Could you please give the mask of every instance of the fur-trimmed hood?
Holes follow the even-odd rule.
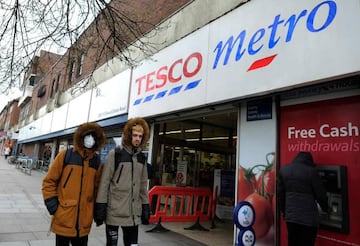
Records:
[[[122,145],[123,147],[128,146],[126,147],[132,146],[132,127],[136,125],[141,125],[144,130],[142,141],[140,147],[142,149],[144,148],[148,140],[149,140],[150,132],[148,124],[144,119],[137,117],[138,118],[133,118],[129,119],[127,123],[125,125],[123,131],[122,141]]]
[[[85,150],[84,143],[84,137],[90,133],[92,133],[95,139],[95,144],[91,150],[94,151],[99,151],[105,143],[106,139],[105,134],[103,130],[97,123],[92,122],[88,122],[80,125],[77,129],[74,134],[74,149],[77,150]]]

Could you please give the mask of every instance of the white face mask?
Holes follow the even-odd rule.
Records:
[[[95,142],[95,140],[93,136],[91,135],[86,135],[84,138],[84,145],[85,147],[90,149],[94,146]]]

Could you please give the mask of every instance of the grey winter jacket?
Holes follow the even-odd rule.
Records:
[[[99,190],[97,196],[95,208],[95,221],[98,216],[97,213],[101,213],[101,204],[106,205],[106,216],[105,223],[109,225],[124,226],[133,226],[141,223],[142,204],[148,204],[147,177],[147,168],[144,154],[140,152],[141,148],[138,148],[134,154],[131,146],[124,146],[121,155],[120,163],[115,171],[115,150],[111,150],[108,154],[106,162],[103,168],[103,172],[101,178]]]
[[[319,214],[317,204],[318,203],[323,211],[328,211],[328,203],[325,189],[315,167],[312,156],[309,152],[300,152],[291,163],[282,167],[279,172],[278,179],[278,193],[280,205],[280,209],[286,221],[303,225],[315,227],[319,227]]]

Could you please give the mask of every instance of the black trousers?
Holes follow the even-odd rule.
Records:
[[[298,224],[294,223],[287,222],[288,238],[288,246],[312,246],[314,245],[317,233],[317,227],[312,227]]]
[[[69,246],[71,242],[71,245],[73,246],[87,246],[88,244],[88,236],[80,237],[67,237],[56,234],[56,246]]]
[[[123,238],[123,242],[124,246],[129,246],[132,244],[137,244],[138,242],[138,226],[122,226]],[[107,225],[106,226],[106,246],[117,246],[118,244],[118,234],[119,226]]]

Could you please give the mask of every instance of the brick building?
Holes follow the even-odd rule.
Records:
[[[20,129],[25,127],[30,131],[30,135],[39,130],[35,124],[40,119],[66,104],[70,101],[130,66],[129,58],[120,54],[144,34],[157,27],[156,26],[190,1],[186,0],[176,1],[168,1],[160,0],[151,2],[140,0],[138,1],[112,1],[103,15],[99,15],[94,21],[67,50],[64,54],[56,54],[42,50],[39,55],[33,58],[23,79],[21,87],[23,93],[19,99],[19,108],[20,112],[18,124]],[[23,142],[17,150],[36,159],[41,159],[43,150],[55,145],[53,137],[45,137],[41,142],[35,141]],[[111,24],[107,18],[109,11],[115,16],[124,15],[121,21],[115,19]],[[143,54],[153,52],[147,48],[143,48]],[[57,146],[53,152],[59,151]],[[113,59],[121,61],[114,63]],[[146,41],[141,44],[146,46]],[[123,62],[126,58],[128,62]],[[67,134],[67,138],[72,136]]]
[[[18,106],[18,99],[13,99],[15,100],[10,101],[2,110],[0,113],[0,152],[2,155],[5,147],[9,147],[13,149],[16,143],[16,140],[19,129],[18,127],[19,117],[20,110]]]
[[[358,0],[338,1],[316,1],[306,0],[296,3],[282,0],[276,5],[267,0],[237,1],[196,0],[192,1],[126,1],[130,16],[154,20],[150,29],[146,23],[138,29],[144,34],[139,40],[130,35],[120,38],[109,30],[101,28],[101,35],[94,37],[95,27],[102,27],[105,20],[99,17],[49,70],[38,84],[47,85],[45,92],[39,88],[33,96],[40,96],[20,123],[18,143],[27,155],[41,159],[53,159],[58,151],[72,146],[72,135],[78,125],[86,121],[95,121],[104,128],[107,140],[100,154],[103,162],[108,151],[120,142],[122,127],[129,117],[142,116],[151,124],[152,133],[146,154],[161,185],[171,186],[212,188],[217,197],[216,216],[231,225],[218,234],[213,231],[199,240],[209,245],[234,245],[245,235],[250,242],[254,237],[259,245],[286,245],[286,230],[276,202],[274,183],[278,169],[289,162],[297,151],[311,151],[317,164],[328,170],[348,169],[348,176],[338,174],[329,187],[335,210],[323,220],[316,245],[358,244],[360,232],[358,207],[360,198],[357,188],[359,176],[360,74],[358,58],[360,54],[360,34],[349,27],[349,23],[360,23]],[[234,208],[247,198],[257,205],[253,228],[235,228],[232,220]],[[246,189],[243,171],[250,170],[256,179],[256,185]],[[108,41],[109,49],[99,50],[102,40]],[[113,1],[110,5],[119,7],[124,1]],[[131,61],[127,60],[120,51],[131,55]],[[249,236],[244,232],[255,233],[256,237]],[[344,184],[340,189],[334,188],[340,183]],[[268,188],[265,193],[265,174]],[[194,238],[201,233],[190,233]],[[51,156],[45,155],[50,148]],[[142,49],[147,44],[146,52]]]

